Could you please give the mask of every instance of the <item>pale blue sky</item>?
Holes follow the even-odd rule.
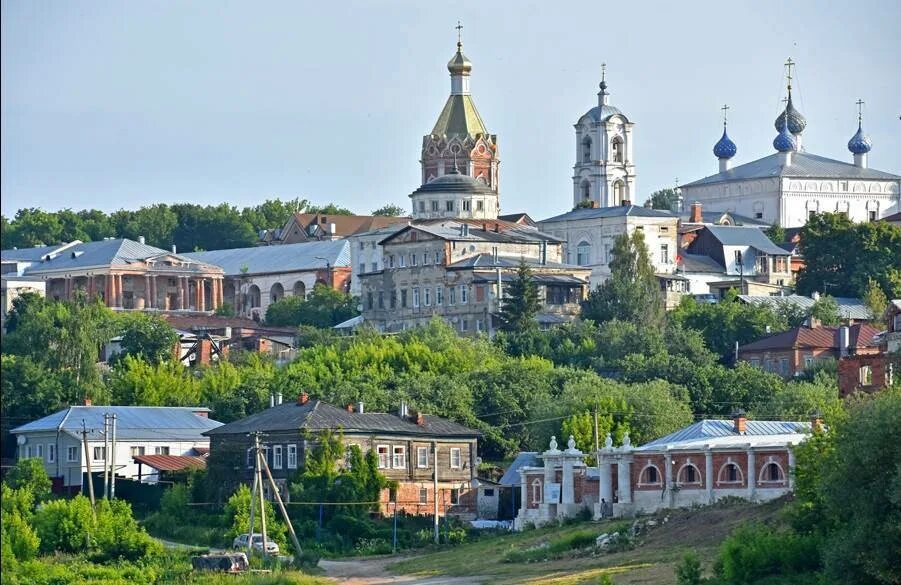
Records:
[[[19,207],[119,209],[164,202],[255,204],[269,197],[304,197],[319,203],[333,201],[365,214],[389,201],[409,208],[408,194],[418,186],[421,139],[433,125],[450,90],[446,63],[454,51],[456,20],[463,20],[465,52],[474,63],[472,86],[475,101],[490,131],[499,136],[501,203],[504,212],[525,211],[538,220],[569,209],[572,203],[573,123],[595,103],[601,61],[607,62],[610,100],[633,120],[639,202],[655,189],[713,174],[717,163],[710,150],[721,133],[720,106],[730,104],[730,135],[738,146],[737,164],[769,154],[784,85],[782,64],[789,55],[797,62],[796,105],[809,121],[803,141],[808,152],[851,161],[845,145],[856,129],[856,99],[866,100],[864,126],[874,142],[870,166],[901,174],[901,55],[898,32],[901,4],[898,0],[847,2],[453,2],[130,2],[2,0],[2,212],[9,217]]]

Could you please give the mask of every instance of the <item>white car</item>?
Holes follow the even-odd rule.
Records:
[[[248,541],[252,535],[244,533],[237,536],[233,542],[233,549],[237,550],[248,549]],[[252,550],[262,553],[263,551],[263,536],[259,533],[254,533],[252,536]],[[266,554],[271,555],[278,555],[280,551],[278,544],[273,541],[267,539],[266,546]]]

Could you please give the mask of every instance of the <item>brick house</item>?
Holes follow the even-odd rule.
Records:
[[[559,450],[553,436],[548,450],[536,456],[542,463],[519,467],[521,504],[514,522],[515,529],[521,530],[529,524],[538,525],[575,515],[584,509],[592,510],[595,518],[650,513],[660,509],[710,504],[724,497],[739,497],[754,501],[768,501],[792,491],[793,447],[807,438],[812,428],[821,422],[750,421],[741,413],[731,420],[703,420],[636,448],[631,446],[627,435],[620,447],[614,447],[609,434],[598,454],[598,468],[587,467],[583,461],[586,454],[577,449],[571,436],[566,450]]]
[[[396,498],[397,509],[412,514],[433,514],[436,496],[435,476],[437,450],[437,497],[439,514],[475,515],[475,492],[471,488],[476,475],[477,441],[481,433],[444,418],[417,413],[402,405],[397,413],[366,413],[362,404],[341,409],[301,393],[296,402],[286,402],[209,431],[211,453],[209,467],[224,470],[238,482],[251,483],[253,471],[252,438],[248,433],[260,431],[266,459],[283,497],[289,499],[288,484],[303,468],[307,453],[311,452],[318,434],[328,431],[340,432],[345,445],[359,445],[364,453],[376,451],[380,472],[398,484],[396,490],[382,490],[380,510],[384,513],[393,512]]]
[[[885,316],[886,330],[873,338],[869,352],[849,354],[838,362],[838,373],[839,395],[843,398],[855,392],[874,392],[892,385],[895,372],[901,367],[901,300],[892,300],[888,307]]]
[[[868,324],[856,324],[851,326],[831,327],[812,327],[802,326],[778,333],[739,347],[739,359],[748,362],[752,365],[788,378],[800,375],[807,369],[822,361],[835,360],[848,355],[866,355],[878,353],[878,348],[872,345],[873,338],[879,333],[879,329]]]

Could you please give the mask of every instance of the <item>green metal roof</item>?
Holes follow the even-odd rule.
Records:
[[[462,138],[468,136],[474,137],[478,134],[487,135],[488,131],[477,110],[471,96],[454,94],[449,97],[432,131],[432,135],[452,137],[457,136]]]

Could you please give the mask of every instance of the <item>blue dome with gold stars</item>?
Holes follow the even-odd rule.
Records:
[[[728,137],[725,126],[724,127],[723,135],[715,145],[713,149],[713,152],[716,157],[720,159],[730,159],[736,155],[737,151],[737,147],[733,141]]]
[[[851,153],[855,154],[867,154],[872,148],[872,143],[869,137],[863,133],[861,125],[859,124],[858,130],[848,143],[848,148]]]

